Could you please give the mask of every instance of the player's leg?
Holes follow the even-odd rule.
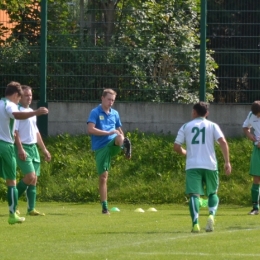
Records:
[[[19,217],[16,213],[15,214],[17,205],[18,197],[18,192],[16,188],[16,159],[13,145],[8,143],[2,142],[1,140],[0,144],[1,158],[1,168],[2,172],[1,175],[5,177],[7,188],[7,197],[9,210],[9,214],[8,223],[10,224],[21,223],[26,220],[24,219],[26,218]]]
[[[253,181],[251,189],[251,194],[252,206],[252,210],[247,214],[252,215],[258,215],[259,213],[259,195],[260,193],[259,188],[260,180],[260,176],[253,176]]]
[[[36,145],[33,145],[30,149],[30,155],[32,159],[32,162],[34,170],[34,177],[33,181],[29,184],[27,190],[26,189],[27,205],[27,215],[34,216],[44,216],[45,214],[40,212],[35,209],[36,204],[37,190],[37,182],[38,178],[40,175],[40,156],[37,149]]]
[[[259,189],[260,183],[260,149],[255,146],[254,146],[251,158],[250,165],[250,170],[249,174],[253,176],[253,182],[251,187],[251,191],[252,209],[248,214],[251,215],[258,215],[259,213],[259,199],[260,193]]]
[[[207,192],[208,200],[208,206],[209,214],[207,222],[205,229],[208,232],[214,231],[215,217],[218,207],[219,203],[219,199],[217,193],[219,185],[219,174],[217,170],[215,171],[205,170],[205,179]]]
[[[105,172],[99,175],[99,189],[100,197],[102,208],[102,213],[105,214],[109,214],[107,198],[107,187],[108,173],[106,170]]]
[[[110,170],[111,158],[108,146],[104,146],[106,147],[96,150],[95,155],[97,169],[99,177],[99,189],[100,199],[102,207],[102,214],[109,214],[107,198],[107,188],[108,172],[109,168]]]
[[[192,232],[196,233],[200,231],[199,220],[200,200],[199,202],[200,195],[203,195],[202,178],[200,169],[190,169],[186,171],[186,194],[190,195],[189,205],[189,209],[192,223]]]
[[[26,155],[26,160],[22,160],[19,158],[18,149],[16,145],[14,146],[15,148],[16,158],[17,164],[21,171],[24,176],[18,183],[17,186],[18,194],[18,198],[25,192],[28,186],[29,185],[34,181],[35,177],[34,169],[32,161],[32,156],[31,158],[29,146],[23,146],[24,151],[25,149]]]
[[[115,140],[114,144],[116,145],[114,146],[120,146],[118,147],[123,148],[124,152],[125,155],[127,159],[130,159],[131,158],[131,154],[132,150],[131,147],[131,143],[129,139],[130,138],[125,137],[121,134],[119,135],[117,135],[115,139],[113,140]],[[120,150],[122,149],[118,150],[118,151],[122,151]],[[115,156],[113,155],[112,155],[110,156]]]

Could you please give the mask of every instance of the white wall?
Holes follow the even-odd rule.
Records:
[[[114,108],[119,112],[123,126],[123,131],[132,131],[136,129],[142,132],[165,133],[169,132],[175,136],[181,125],[191,119],[191,115],[192,105],[174,104],[136,103],[115,103]],[[55,135],[65,133],[73,134],[71,135],[86,133],[86,121],[91,110],[93,108],[99,104],[97,103],[57,103],[51,102],[48,104],[49,112],[48,118],[49,126],[48,131],[49,135]],[[226,137],[235,137],[243,135],[242,129],[242,125],[246,117],[250,110],[251,105],[210,105],[210,113],[208,119],[213,121],[219,124]]]

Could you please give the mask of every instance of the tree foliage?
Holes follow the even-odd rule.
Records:
[[[145,0],[141,1],[125,0],[103,0],[80,2],[85,11],[80,17],[72,19],[71,8],[65,0],[48,0],[48,77],[47,82],[48,100],[94,100],[100,96],[100,90],[105,87],[110,87],[119,91],[118,99],[122,101],[140,101],[192,103],[198,100],[199,92],[199,64],[200,60],[199,51],[199,3],[194,0]],[[5,75],[15,71],[17,79],[37,87],[39,81],[40,55],[39,57],[40,20],[39,3],[35,0],[31,0],[22,8],[8,10],[12,22],[16,24],[12,31],[12,35],[0,49],[0,58],[4,60],[10,60],[10,50],[17,47],[21,53],[16,59],[16,63],[7,62],[1,65]],[[218,86],[214,71],[217,66],[211,52],[207,52],[207,100],[213,101],[212,91]],[[7,77],[0,72],[0,81],[6,85]],[[29,60],[27,71],[23,66]],[[22,50],[18,45],[23,45]],[[7,6],[3,7],[7,10]],[[85,23],[81,22],[85,19]]]

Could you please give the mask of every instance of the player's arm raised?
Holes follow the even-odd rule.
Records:
[[[15,119],[17,119],[22,120],[27,119],[34,116],[38,116],[48,114],[48,109],[44,107],[41,107],[36,110],[28,112],[20,112],[22,111],[16,112],[11,113],[14,115]]]

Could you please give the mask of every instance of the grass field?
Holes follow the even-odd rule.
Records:
[[[203,230],[198,235],[191,233],[191,224],[187,206],[173,205],[140,205],[110,204],[110,207],[118,207],[121,212],[111,212],[111,216],[101,215],[101,208],[99,204],[38,203],[37,207],[38,211],[45,212],[45,217],[27,217],[24,223],[11,226],[7,223],[7,203],[0,202],[0,260],[7,260],[35,260],[86,259],[90,260],[95,259],[102,260],[137,259],[146,260],[157,259],[161,260],[176,259],[254,259],[260,257],[259,237],[260,225],[260,216],[248,216],[247,213],[251,208],[231,207],[220,205],[216,220],[215,232],[207,233]],[[207,208],[202,208],[200,214],[200,224],[203,229],[207,219]],[[26,210],[25,202],[19,202],[19,208],[23,217]],[[144,213],[133,212],[138,207],[145,209]],[[158,212],[146,212],[149,207],[155,207]]]

